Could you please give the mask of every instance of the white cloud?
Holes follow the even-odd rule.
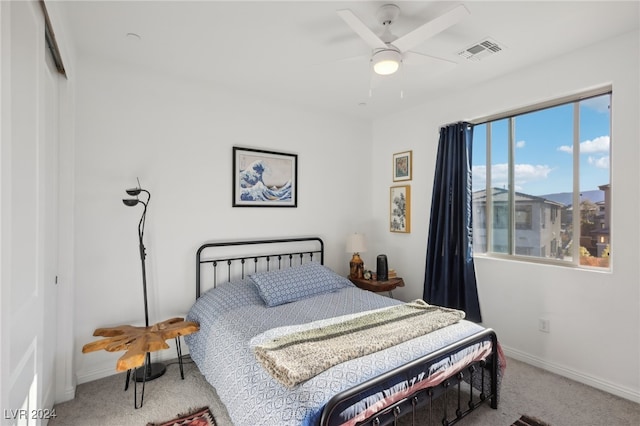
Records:
[[[588,159],[588,163],[593,166],[597,168],[604,169],[608,169],[609,167],[609,156],[603,156],[598,158],[592,157],[594,156],[589,156]]]
[[[523,188],[525,184],[530,182],[546,180],[553,169],[546,165],[520,164],[516,164],[514,169],[515,175],[515,182],[516,188]],[[508,183],[508,164],[494,164],[491,169],[492,177],[492,187],[506,187]],[[486,186],[486,166],[472,166],[472,177],[475,188],[480,188]]]
[[[523,140],[521,140],[516,142],[516,148],[524,148],[526,144],[527,143]]]
[[[515,171],[516,183],[524,183],[532,181],[542,180],[546,179],[551,171],[550,167],[546,165],[517,164],[516,164],[515,167]]]
[[[609,153],[610,140],[609,136],[601,136],[594,139],[581,142],[580,147],[580,153],[595,153],[602,152]]]
[[[584,141],[580,143],[580,154],[601,153],[608,153],[610,145],[610,136],[600,136],[593,139]],[[557,148],[557,151],[563,152],[571,154],[573,151],[573,145],[564,145]]]

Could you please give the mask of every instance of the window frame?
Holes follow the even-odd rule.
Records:
[[[506,253],[494,251],[494,225],[495,221],[493,205],[493,191],[486,190],[485,217],[493,220],[485,220],[485,239],[484,243],[485,251],[481,253],[474,252],[474,257],[496,258],[562,266],[604,272],[612,272],[612,263],[610,258],[608,267],[584,265],[580,263],[580,244],[572,244],[572,260],[568,260],[543,257],[529,256],[516,253],[515,236],[517,229],[515,201],[516,194],[515,185],[515,118],[524,114],[532,113],[563,105],[573,104],[573,181],[572,206],[580,206],[580,102],[589,99],[609,94],[611,101],[609,115],[610,142],[612,138],[612,115],[613,93],[612,84],[592,89],[496,114],[474,119],[467,121],[474,126],[486,124],[486,144],[485,148],[486,170],[486,189],[492,181],[492,158],[491,154],[492,128],[491,123],[503,120],[508,120],[508,184],[507,207],[509,211],[507,224],[508,240],[508,248]],[[575,230],[581,230],[581,214],[573,214],[572,221],[575,241]],[[611,169],[612,145],[609,145],[609,186],[611,183]],[[609,247],[612,243],[612,236],[610,232],[609,237]],[[561,214],[556,212],[556,221]]]

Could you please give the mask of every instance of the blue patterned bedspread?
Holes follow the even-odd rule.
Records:
[[[236,426],[273,425],[313,425],[318,423],[323,407],[332,396],[371,378],[482,330],[480,326],[464,320],[421,337],[373,354],[338,365],[291,389],[280,384],[259,364],[249,344],[254,337],[274,328],[304,324],[313,321],[392,306],[401,302],[352,287],[279,306],[267,307],[249,279],[220,285],[204,294],[190,310],[186,320],[200,323],[200,332],[185,337],[192,358],[207,380],[216,390]]]

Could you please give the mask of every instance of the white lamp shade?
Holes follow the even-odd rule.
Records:
[[[394,50],[383,50],[374,54],[372,59],[373,67],[375,73],[381,75],[390,75],[396,72],[399,68],[401,61],[401,54]]]
[[[355,233],[348,236],[347,241],[346,248],[346,252],[351,253],[357,253],[366,252],[366,246],[364,236],[363,234]]]

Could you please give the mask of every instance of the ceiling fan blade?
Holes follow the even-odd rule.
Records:
[[[408,69],[418,67],[421,69],[427,69],[430,74],[453,70],[457,65],[457,63],[446,59],[436,57],[415,52],[405,52],[403,55],[403,64],[407,66]]]
[[[338,15],[351,27],[351,29],[355,32],[373,49],[382,49],[387,48],[387,45],[369,28],[349,9],[337,10]]]
[[[356,56],[352,56],[335,59],[329,60],[327,61],[317,62],[310,65],[316,67],[321,66],[328,66],[336,64],[366,63],[368,64],[370,57],[369,55],[360,55]]]
[[[402,52],[407,52],[423,42],[457,23],[470,14],[467,8],[461,4],[455,8],[426,23],[409,33],[395,40],[392,44]]]

